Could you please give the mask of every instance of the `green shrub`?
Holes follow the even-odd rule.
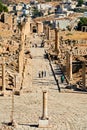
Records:
[[[81,30],[82,25],[83,26],[87,26],[87,18],[86,17],[82,17],[81,19],[80,17],[80,20],[78,24],[78,30]]]
[[[7,12],[8,12],[8,10],[7,6],[3,5],[1,1],[0,3],[0,12],[4,12],[2,11]]]

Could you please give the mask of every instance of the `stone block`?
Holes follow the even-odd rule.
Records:
[[[20,90],[15,90],[14,93],[14,95],[20,95]]]
[[[42,128],[46,128],[50,127],[49,124],[49,120],[47,119],[39,119],[39,123],[38,127]]]
[[[0,92],[0,96],[4,96],[4,93],[2,92]]]

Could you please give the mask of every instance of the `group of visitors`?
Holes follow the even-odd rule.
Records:
[[[40,79],[41,78],[46,77],[46,71],[39,71],[38,75]]]

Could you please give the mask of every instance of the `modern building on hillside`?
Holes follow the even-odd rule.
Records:
[[[84,17],[87,17],[87,12],[84,12]]]

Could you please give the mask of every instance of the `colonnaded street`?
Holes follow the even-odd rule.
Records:
[[[20,96],[14,96],[14,115],[13,117],[17,124],[18,124],[16,128],[12,128],[15,130],[34,130],[36,129],[41,130],[41,129],[45,130],[49,129],[50,130],[87,130],[87,94],[76,92],[78,93],[70,93],[64,92],[63,88],[66,84],[66,82],[65,82],[62,84],[61,85],[60,78],[61,73],[58,73],[57,77],[58,76],[60,88],[62,88],[60,93],[59,93],[57,85],[50,67],[48,59],[45,59],[44,56],[45,53],[44,48],[36,47],[38,48],[32,48],[30,49],[32,56],[32,69],[33,67],[32,74],[33,75],[32,77],[33,83],[31,88],[28,88],[28,85],[25,86],[25,88],[27,87],[28,92],[23,93],[22,92]],[[12,97],[10,96],[6,96],[4,97],[0,97],[0,126],[4,128],[3,129],[7,128],[5,124],[9,122],[10,121],[12,100],[11,101]],[[49,128],[38,128],[39,118],[40,117],[42,116],[42,91],[43,91],[46,90],[48,91],[48,115],[50,126]],[[41,78],[40,79],[38,73],[42,71],[46,71],[46,77]],[[54,71],[56,68],[55,64],[53,62],[52,64]],[[26,84],[29,84],[28,78]],[[30,68],[27,68],[27,74],[29,69]]]

